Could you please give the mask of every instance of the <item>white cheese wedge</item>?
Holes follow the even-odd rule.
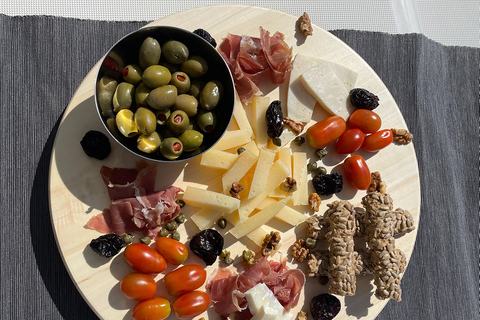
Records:
[[[184,193],[183,199],[187,205],[191,205],[197,207],[205,208],[224,213],[230,213],[239,208],[240,206],[240,200],[236,199],[231,196],[191,186],[187,186]]]
[[[238,156],[237,160],[233,164],[229,169],[223,176],[222,179],[223,193],[228,194],[234,182],[239,182],[252,167],[257,161],[258,157],[248,150],[246,150]]]
[[[305,88],[300,79],[300,75],[316,65],[320,63],[324,63],[328,64],[335,75],[336,75],[349,92],[354,87],[358,77],[358,73],[341,65],[314,57],[297,54],[295,58],[289,80],[289,87],[287,97],[287,115],[292,119],[302,122],[309,122],[312,116],[316,100]]]
[[[230,234],[239,239],[255,229],[265,224],[273,218],[286,204],[290,199],[289,197],[279,201],[268,207],[260,211],[254,215],[246,219],[242,222],[236,225],[236,226],[229,230]]]
[[[321,62],[300,75],[300,79],[306,90],[313,96],[326,111],[333,115],[337,115],[347,120],[350,114],[354,109],[350,102],[349,95],[349,91],[333,71],[329,63],[325,62]]]
[[[233,130],[231,131],[226,131],[223,136],[212,148],[213,149],[221,150],[225,150],[237,147],[245,144],[251,141],[251,133],[247,131],[243,130]]]
[[[222,169],[229,169],[235,161],[239,155],[220,150],[212,149],[202,155],[200,163],[203,166],[211,168]]]
[[[269,172],[273,164],[276,153],[270,149],[261,148],[251,185],[249,193],[248,198],[249,199],[265,191],[265,187],[268,178]]]
[[[306,153],[302,152],[294,152],[292,156],[293,162],[293,177],[296,181],[297,185],[297,190],[293,194],[293,198],[292,196],[294,206],[301,205],[308,205],[308,181],[307,164],[307,160]]]
[[[236,96],[233,115],[236,122],[240,130],[243,130],[248,132],[251,134],[251,138],[254,139],[255,137],[254,133],[245,110],[241,101],[237,93],[236,92]]]
[[[248,307],[253,316],[252,320],[253,319],[258,320],[268,320],[272,319],[289,320],[293,320],[294,316],[285,310],[273,293],[264,283],[260,283],[245,292],[245,296],[247,300]]]
[[[258,195],[250,199],[243,200],[238,210],[239,219],[243,222],[256,207],[265,200],[265,198],[289,176],[291,175],[291,170],[284,165],[281,161],[277,160],[275,162],[270,170],[266,185],[265,186],[265,191]]]
[[[190,219],[195,223],[200,230],[204,230],[211,227],[223,214],[223,213],[219,211],[215,211],[204,207],[197,211],[195,214],[191,215]]]
[[[255,135],[255,139],[258,147],[267,147],[269,139],[267,132],[267,128],[265,118],[266,111],[270,103],[270,97],[254,97],[252,101],[252,127]]]

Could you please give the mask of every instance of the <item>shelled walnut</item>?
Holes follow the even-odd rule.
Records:
[[[296,261],[301,263],[305,260],[309,252],[309,248],[306,248],[306,243],[305,239],[299,239],[291,246],[292,252],[292,256],[295,260]]]
[[[244,188],[237,182],[233,182],[230,190],[230,194],[231,196],[240,200],[240,198],[239,194]]]
[[[267,257],[274,251],[277,249],[281,239],[280,233],[276,231],[271,231],[269,235],[268,233],[263,240],[261,251],[262,256]]]
[[[380,173],[377,171],[371,173],[371,181],[370,185],[367,189],[367,192],[375,192],[377,191],[381,193],[381,194],[385,194],[386,192],[386,183],[382,181]]]
[[[298,26],[300,30],[305,36],[309,36],[313,35],[313,30],[310,18],[306,12],[304,12],[302,16],[298,19]]]
[[[413,135],[405,129],[394,129],[392,128],[391,130],[393,134],[394,141],[398,143],[399,144],[409,144],[413,139]]]
[[[283,120],[284,125],[288,126],[296,135],[300,134],[303,130],[305,126],[305,124],[291,119],[288,117],[284,117]]]
[[[311,193],[309,196],[308,200],[310,208],[311,209],[316,212],[318,212],[321,203],[321,199],[319,195],[316,193]]]
[[[297,184],[296,180],[291,177],[287,177],[281,186],[282,190],[288,193],[291,193],[297,190]]]

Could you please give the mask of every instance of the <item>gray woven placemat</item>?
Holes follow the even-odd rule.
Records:
[[[445,47],[420,35],[394,35],[346,30],[332,31],[361,55],[381,77],[395,98],[413,135],[420,169],[422,190],[421,219],[416,246],[411,261],[403,279],[403,302],[389,302],[378,319],[477,319],[479,315],[479,114],[479,80],[480,50],[466,47]],[[118,38],[142,26],[146,22],[106,22],[47,17],[11,17],[0,14],[0,126],[3,130],[0,147],[1,206],[0,225],[0,319],[97,319],[77,291],[67,273],[57,249],[50,222],[48,198],[48,172],[54,136],[63,112],[76,89],[90,69]]]

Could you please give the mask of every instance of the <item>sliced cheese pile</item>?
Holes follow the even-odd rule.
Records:
[[[329,114],[342,116],[346,120],[353,109],[348,98],[350,89],[353,89],[357,80],[358,74],[352,70],[343,66],[324,60],[297,54],[293,64],[293,69],[290,75],[289,86],[287,100],[287,109],[288,115],[291,119],[302,122],[309,122],[312,116],[315,104],[317,101]]]
[[[260,283],[245,292],[245,297],[247,301],[249,310],[253,316],[251,319],[254,320],[275,320],[279,319],[288,320],[293,320],[294,316],[285,310],[273,293],[264,283]]]

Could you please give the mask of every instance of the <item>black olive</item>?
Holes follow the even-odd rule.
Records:
[[[330,320],[334,318],[339,312],[341,308],[341,304],[339,299],[332,295],[327,293],[325,293],[314,297],[311,302],[310,307],[311,313],[314,319],[315,320]]]
[[[318,194],[323,195],[328,195],[340,192],[343,188],[343,178],[341,174],[337,173],[332,173],[330,174],[318,174],[313,177],[312,182],[313,186]]]
[[[372,110],[379,106],[379,102],[378,104],[379,99],[376,95],[372,93],[365,89],[359,88],[355,88],[350,91],[350,99],[353,106],[359,109],[365,109]]]
[[[223,249],[224,240],[221,234],[217,231],[213,229],[207,229],[200,232],[194,236],[191,240],[189,245],[190,249],[193,253],[199,257],[208,265],[212,265],[220,255]]]
[[[109,140],[107,136],[99,131],[92,130],[87,132],[83,138],[80,143],[84,151],[88,156],[101,160],[105,159],[111,152],[111,148]]]
[[[267,133],[270,138],[280,137],[283,131],[283,114],[281,106],[281,102],[278,100],[273,100],[270,104],[266,111],[265,118],[267,126]]]
[[[208,42],[214,47],[218,46],[215,40],[206,30],[202,29],[197,29],[193,31],[193,33],[198,35],[203,38]]]
[[[124,247],[124,243],[123,238],[116,234],[108,234],[92,240],[89,245],[93,251],[102,256],[109,258],[119,253],[122,248]]]

